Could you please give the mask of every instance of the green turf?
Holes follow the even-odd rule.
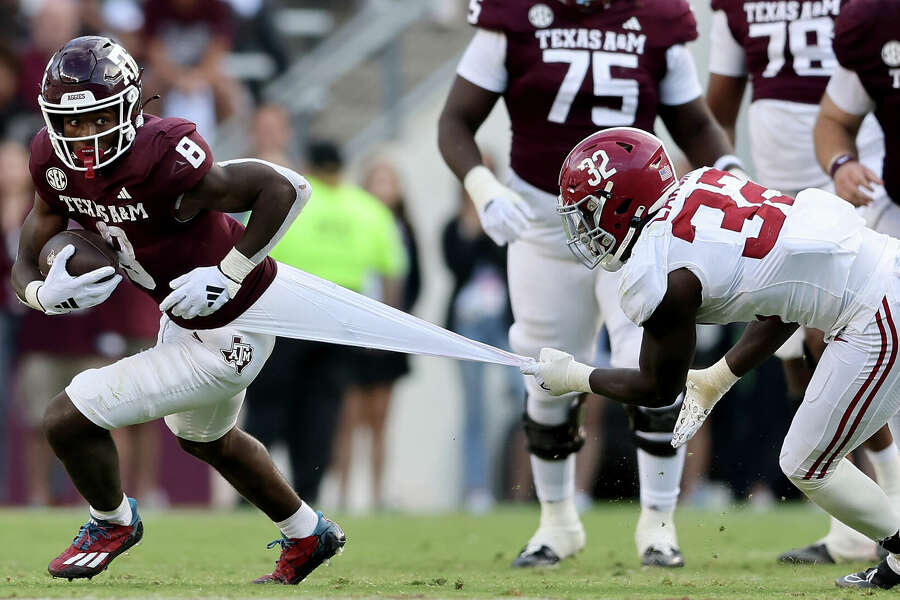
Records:
[[[638,567],[632,538],[637,509],[631,504],[598,506],[583,517],[588,534],[588,549],[556,569],[537,571],[510,570],[509,563],[537,523],[537,507],[502,508],[482,518],[464,515],[412,516],[391,514],[368,517],[335,516],[349,536],[346,551],[329,565],[321,567],[297,588],[249,585],[247,581],[272,570],[278,548],[266,551],[264,544],[277,536],[272,525],[256,512],[215,513],[204,511],[176,511],[144,514],[145,536],[141,545],[116,560],[108,571],[90,581],[52,580],[45,567],[73,536],[84,517],[83,511],[0,511],[0,598],[68,597],[125,598],[273,597],[386,598],[691,598],[859,598],[863,593],[835,589],[833,579],[859,566],[797,567],[774,564],[778,552],[822,535],[827,517],[805,506],[786,506],[765,514],[737,509],[721,512],[679,511],[677,526],[688,566],[678,570],[649,570]]]

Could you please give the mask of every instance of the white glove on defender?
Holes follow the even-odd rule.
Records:
[[[464,179],[464,186],[477,209],[480,222],[485,232],[496,244],[501,246],[517,240],[529,226],[529,221],[535,218],[531,209],[517,193],[500,183],[486,167],[479,165],[470,170]]]
[[[183,275],[172,280],[169,285],[173,290],[160,304],[160,311],[165,312],[171,309],[172,314],[178,317],[189,319],[199,316],[207,316],[220,308],[237,293],[241,285],[225,276],[218,266],[198,267]]]
[[[686,383],[686,391],[683,403],[674,428],[671,444],[675,448],[682,446],[694,436],[705,421],[714,406],[740,378],[734,375],[723,357],[720,361],[706,369],[698,370],[689,370]]]
[[[575,361],[573,355],[551,348],[543,348],[540,353],[540,361],[521,366],[521,373],[528,375],[533,375],[540,386],[554,396],[575,392],[591,393],[589,377],[594,367]]]
[[[111,266],[102,267],[76,277],[69,274],[66,268],[67,261],[75,252],[74,246],[69,244],[59,251],[54,259],[44,282],[31,282],[38,285],[34,296],[47,315],[57,315],[95,306],[107,300],[122,279],[121,275],[115,273],[115,269]],[[108,281],[99,281],[112,276]],[[26,297],[31,294],[26,289]]]

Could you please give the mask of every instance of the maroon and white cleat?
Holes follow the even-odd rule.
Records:
[[[272,573],[256,579],[252,583],[273,583],[289,585],[294,585],[299,583],[321,564],[342,551],[346,541],[346,537],[342,529],[334,522],[328,519],[318,512],[319,521],[312,535],[302,538],[289,538],[283,537],[268,544],[267,549],[281,544],[282,552],[275,569]]]
[[[143,524],[138,514],[136,500],[129,498],[133,516],[131,524],[121,525],[104,521],[96,521],[92,519],[83,525],[71,545],[49,564],[48,571],[54,577],[71,579],[80,578],[90,578],[105,570],[115,558],[139,542],[143,535]]]

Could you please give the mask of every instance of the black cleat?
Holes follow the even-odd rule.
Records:
[[[778,557],[778,562],[790,564],[820,565],[823,564],[836,564],[836,560],[832,557],[824,543],[816,543],[805,547],[787,551]]]
[[[541,568],[554,567],[559,564],[560,559],[556,553],[546,545],[542,545],[541,547],[535,550],[529,550],[528,546],[524,547],[518,556],[512,563],[512,568]]]
[[[900,582],[900,576],[891,569],[887,564],[887,559],[881,561],[878,565],[861,572],[849,574],[839,578],[835,582],[836,586],[842,588],[871,589],[891,589]]]
[[[670,546],[663,548],[655,546],[649,546],[644,552],[641,558],[641,562],[642,566],[651,567],[674,568],[679,568],[684,566],[684,561],[683,556],[678,548]]]

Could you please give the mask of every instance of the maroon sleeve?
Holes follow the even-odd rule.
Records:
[[[846,69],[857,71],[876,57],[880,57],[880,47],[871,47],[878,36],[872,36],[873,31],[879,25],[878,14],[879,2],[865,1],[856,0],[843,7],[836,21],[833,48],[839,63]],[[891,28],[897,24],[889,24]]]
[[[498,31],[506,31],[508,28],[508,21],[512,16],[513,2],[506,0],[471,0],[469,3],[468,13],[467,17],[469,24],[479,28]]]
[[[153,154],[152,163],[156,166],[150,176],[160,193],[175,198],[195,187],[209,171],[213,163],[213,154],[207,143],[197,131],[194,123],[181,119],[163,119],[152,146]]]
[[[665,46],[670,46],[687,43],[696,40],[699,36],[696,19],[687,0],[663,0],[659,5],[658,11],[660,27],[660,32],[666,40]]]

